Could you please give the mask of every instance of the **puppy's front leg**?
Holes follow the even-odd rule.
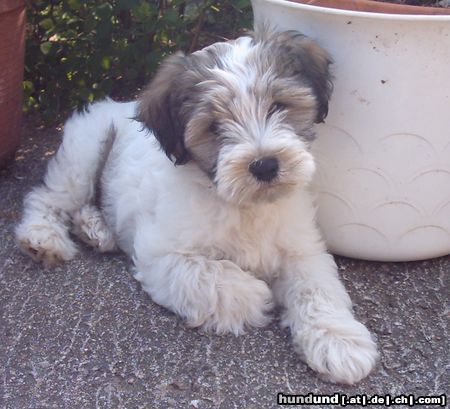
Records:
[[[272,294],[267,284],[242,270],[235,264],[227,260],[212,260],[200,255],[175,253],[171,253],[144,261],[138,259],[134,260],[138,271],[135,276],[142,284],[144,290],[148,292],[154,301],[176,313],[186,320],[188,325],[196,327],[201,325],[206,329],[211,329],[219,333],[231,332],[237,335],[243,331],[246,325],[261,327],[266,325],[269,319],[266,314],[272,308]]]
[[[291,329],[293,341],[296,349],[301,355],[311,368],[324,375],[330,381],[348,384],[352,384],[366,377],[375,365],[378,356],[376,346],[365,326],[353,318],[351,307],[351,301],[343,285],[338,278],[336,265],[331,255],[324,252],[316,255],[294,258],[287,262],[284,270],[274,284],[274,294],[277,301],[285,307],[283,323]]]

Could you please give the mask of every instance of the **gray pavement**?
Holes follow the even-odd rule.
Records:
[[[276,408],[276,393],[294,394],[376,394],[439,395],[450,392],[449,328],[450,274],[450,256],[428,261],[409,263],[376,263],[337,258],[342,276],[354,302],[356,314],[377,337],[382,359],[376,369],[366,380],[353,387],[325,383],[297,357],[292,348],[288,331],[280,329],[277,314],[267,328],[250,330],[246,335],[238,337],[209,335],[195,329],[186,328],[177,317],[151,301],[131,275],[129,261],[122,255],[100,255],[84,247],[78,259],[52,270],[47,270],[20,254],[14,243],[12,230],[19,217],[23,194],[42,177],[47,159],[57,146],[59,138],[56,129],[40,129],[29,122],[24,128],[23,145],[11,167],[0,175],[0,409],[44,408]]]

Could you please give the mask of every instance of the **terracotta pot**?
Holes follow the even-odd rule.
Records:
[[[369,0],[288,0],[296,3],[312,5],[323,7],[355,11],[368,12],[395,14],[422,15],[450,15],[450,8],[413,6],[402,4],[395,4]]]
[[[24,0],[1,0],[0,3],[0,167],[4,167],[13,157],[16,150],[19,145],[20,138],[22,103],[22,87],[24,64],[25,13],[25,4]]]
[[[406,261],[430,258],[450,254],[450,81],[450,9],[412,7],[369,1],[346,1],[252,0],[256,22],[268,22],[279,29],[296,29],[315,39],[333,55],[334,90],[330,103],[329,114],[324,123],[317,126],[317,139],[313,144],[317,165],[317,172],[313,187],[318,195],[318,220],[329,248],[333,253],[356,258],[385,261]],[[361,11],[364,6],[376,6],[375,12]],[[430,12],[444,12],[444,15],[426,15]],[[341,9],[349,4],[353,10]]]

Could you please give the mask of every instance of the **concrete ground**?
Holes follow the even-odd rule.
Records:
[[[299,359],[292,348],[288,331],[280,329],[277,316],[267,328],[251,330],[241,337],[208,335],[198,330],[186,328],[177,317],[151,301],[131,275],[129,261],[122,255],[100,255],[84,247],[79,258],[53,270],[47,270],[20,254],[14,243],[13,228],[19,217],[23,195],[42,177],[47,159],[54,151],[59,139],[57,131],[28,124],[24,130],[23,145],[11,167],[0,175],[0,408],[16,409],[35,408],[165,408],[277,408],[277,393],[294,394],[333,394],[337,392],[351,396],[359,394],[378,395],[442,395],[450,391],[449,329],[450,273],[450,256],[428,261],[401,264],[365,262],[337,257],[341,274],[354,302],[356,314],[377,337],[381,359],[376,369],[366,380],[355,386],[334,385],[323,381]]]

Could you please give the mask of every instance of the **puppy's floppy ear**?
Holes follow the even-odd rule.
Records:
[[[138,100],[138,110],[136,119],[144,124],[148,128],[153,131],[157,140],[168,157],[178,165],[187,163],[190,159],[189,153],[185,147],[184,138],[185,127],[190,115],[190,108],[189,104],[190,92],[197,82],[188,66],[188,58],[181,53],[179,53],[167,58],[160,67],[154,78],[140,96]]]
[[[329,69],[332,59],[327,52],[311,39],[297,31],[292,30],[273,34],[270,36],[269,43],[274,42],[276,51],[273,58],[277,58],[277,66],[283,75],[297,77],[299,81],[311,86],[315,94],[318,103],[316,123],[323,122],[328,113],[328,104],[332,91],[332,77]]]

